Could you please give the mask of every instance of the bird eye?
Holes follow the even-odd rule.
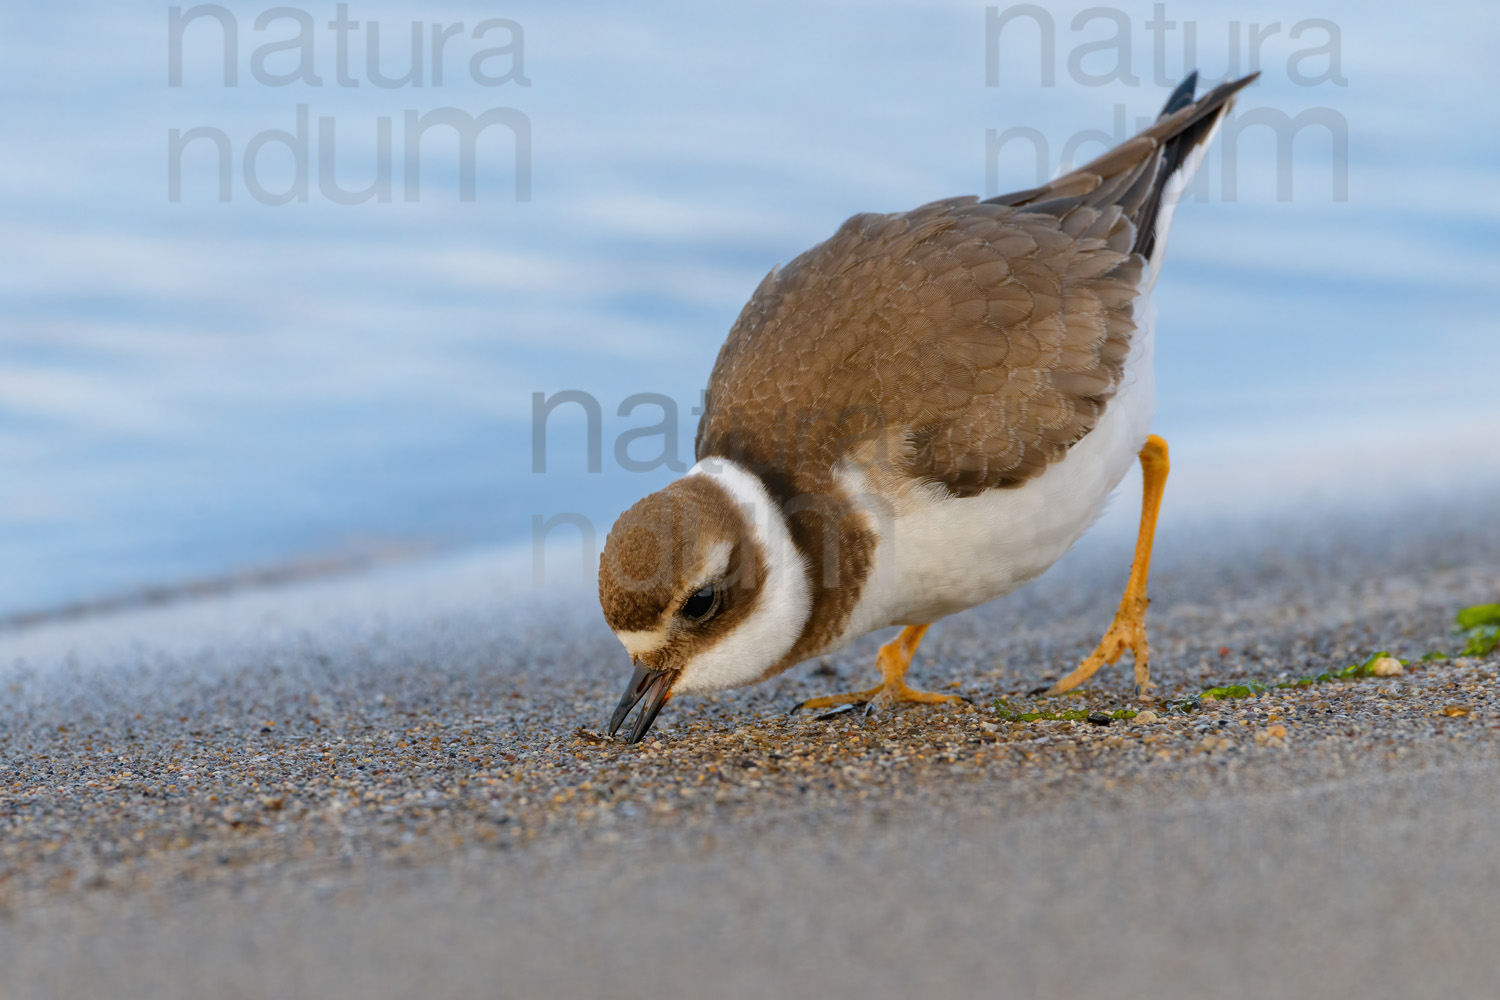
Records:
[[[682,616],[695,621],[701,621],[709,617],[716,607],[717,603],[717,591],[715,585],[711,584],[704,587],[690,597],[684,604],[681,610]]]

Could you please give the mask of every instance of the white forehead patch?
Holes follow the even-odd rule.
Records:
[[[667,631],[663,626],[654,630],[636,631],[627,630],[614,632],[630,655],[634,658],[647,655],[662,647],[665,643],[667,638]]]

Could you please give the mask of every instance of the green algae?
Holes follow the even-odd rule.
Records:
[[[1456,622],[1459,628],[1467,630],[1485,626],[1500,626],[1500,603],[1492,603],[1470,607],[1459,611],[1456,616]]]
[[[1458,655],[1482,657],[1487,656],[1500,647],[1500,626],[1482,626],[1469,630],[1466,636],[1466,645]]]
[[[1500,604],[1475,605],[1461,610],[1455,616],[1456,625],[1462,632],[1461,638],[1465,639],[1465,645],[1458,655],[1463,656],[1488,656],[1500,647]]]
[[[1195,695],[1168,703],[1167,708],[1172,711],[1191,712],[1200,709],[1204,700],[1228,700],[1254,697],[1272,691],[1305,687],[1336,681],[1374,677],[1373,664],[1381,658],[1392,657],[1388,651],[1381,651],[1373,654],[1363,663],[1352,664],[1338,670],[1303,676],[1291,680],[1269,684],[1258,680],[1243,684],[1211,687]],[[1411,661],[1397,660],[1404,666]]]

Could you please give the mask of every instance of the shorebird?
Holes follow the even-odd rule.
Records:
[[[1114,620],[1093,652],[1045,694],[1068,692],[1131,649],[1136,693],[1149,700],[1149,652],[1144,622],[1152,541],[1169,465],[1167,443],[1150,432],[1153,402],[1151,290],[1158,274],[1173,210],[1236,95],[1254,76],[1220,85],[1195,100],[1196,72],[1179,84],[1152,126],[1089,163],[1037,188],[991,198],[954,197],[896,214],[856,214],[830,238],[765,276],[728,334],[710,376],[691,471],[620,515],[600,559],[599,592],[605,619],[630,656],[635,672],[608,725],[614,736],[637,703],[643,705],[627,739],[639,742],[670,697],[753,684],[885,626],[905,627],[876,657],[882,681],[868,690],[812,699],[802,708],[956,701],[959,696],[912,689],[904,674],[932,621],[1008,594],[1048,569],[1089,528],[1135,460],[1145,472],[1141,524],[1128,582]]]

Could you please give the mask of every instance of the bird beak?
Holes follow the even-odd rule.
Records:
[[[610,736],[614,736],[634,706],[644,699],[642,710],[627,738],[627,742],[631,744],[639,742],[650,728],[662,708],[671,696],[670,689],[674,671],[655,670],[645,666],[636,665],[633,675],[611,718],[608,731]]]

